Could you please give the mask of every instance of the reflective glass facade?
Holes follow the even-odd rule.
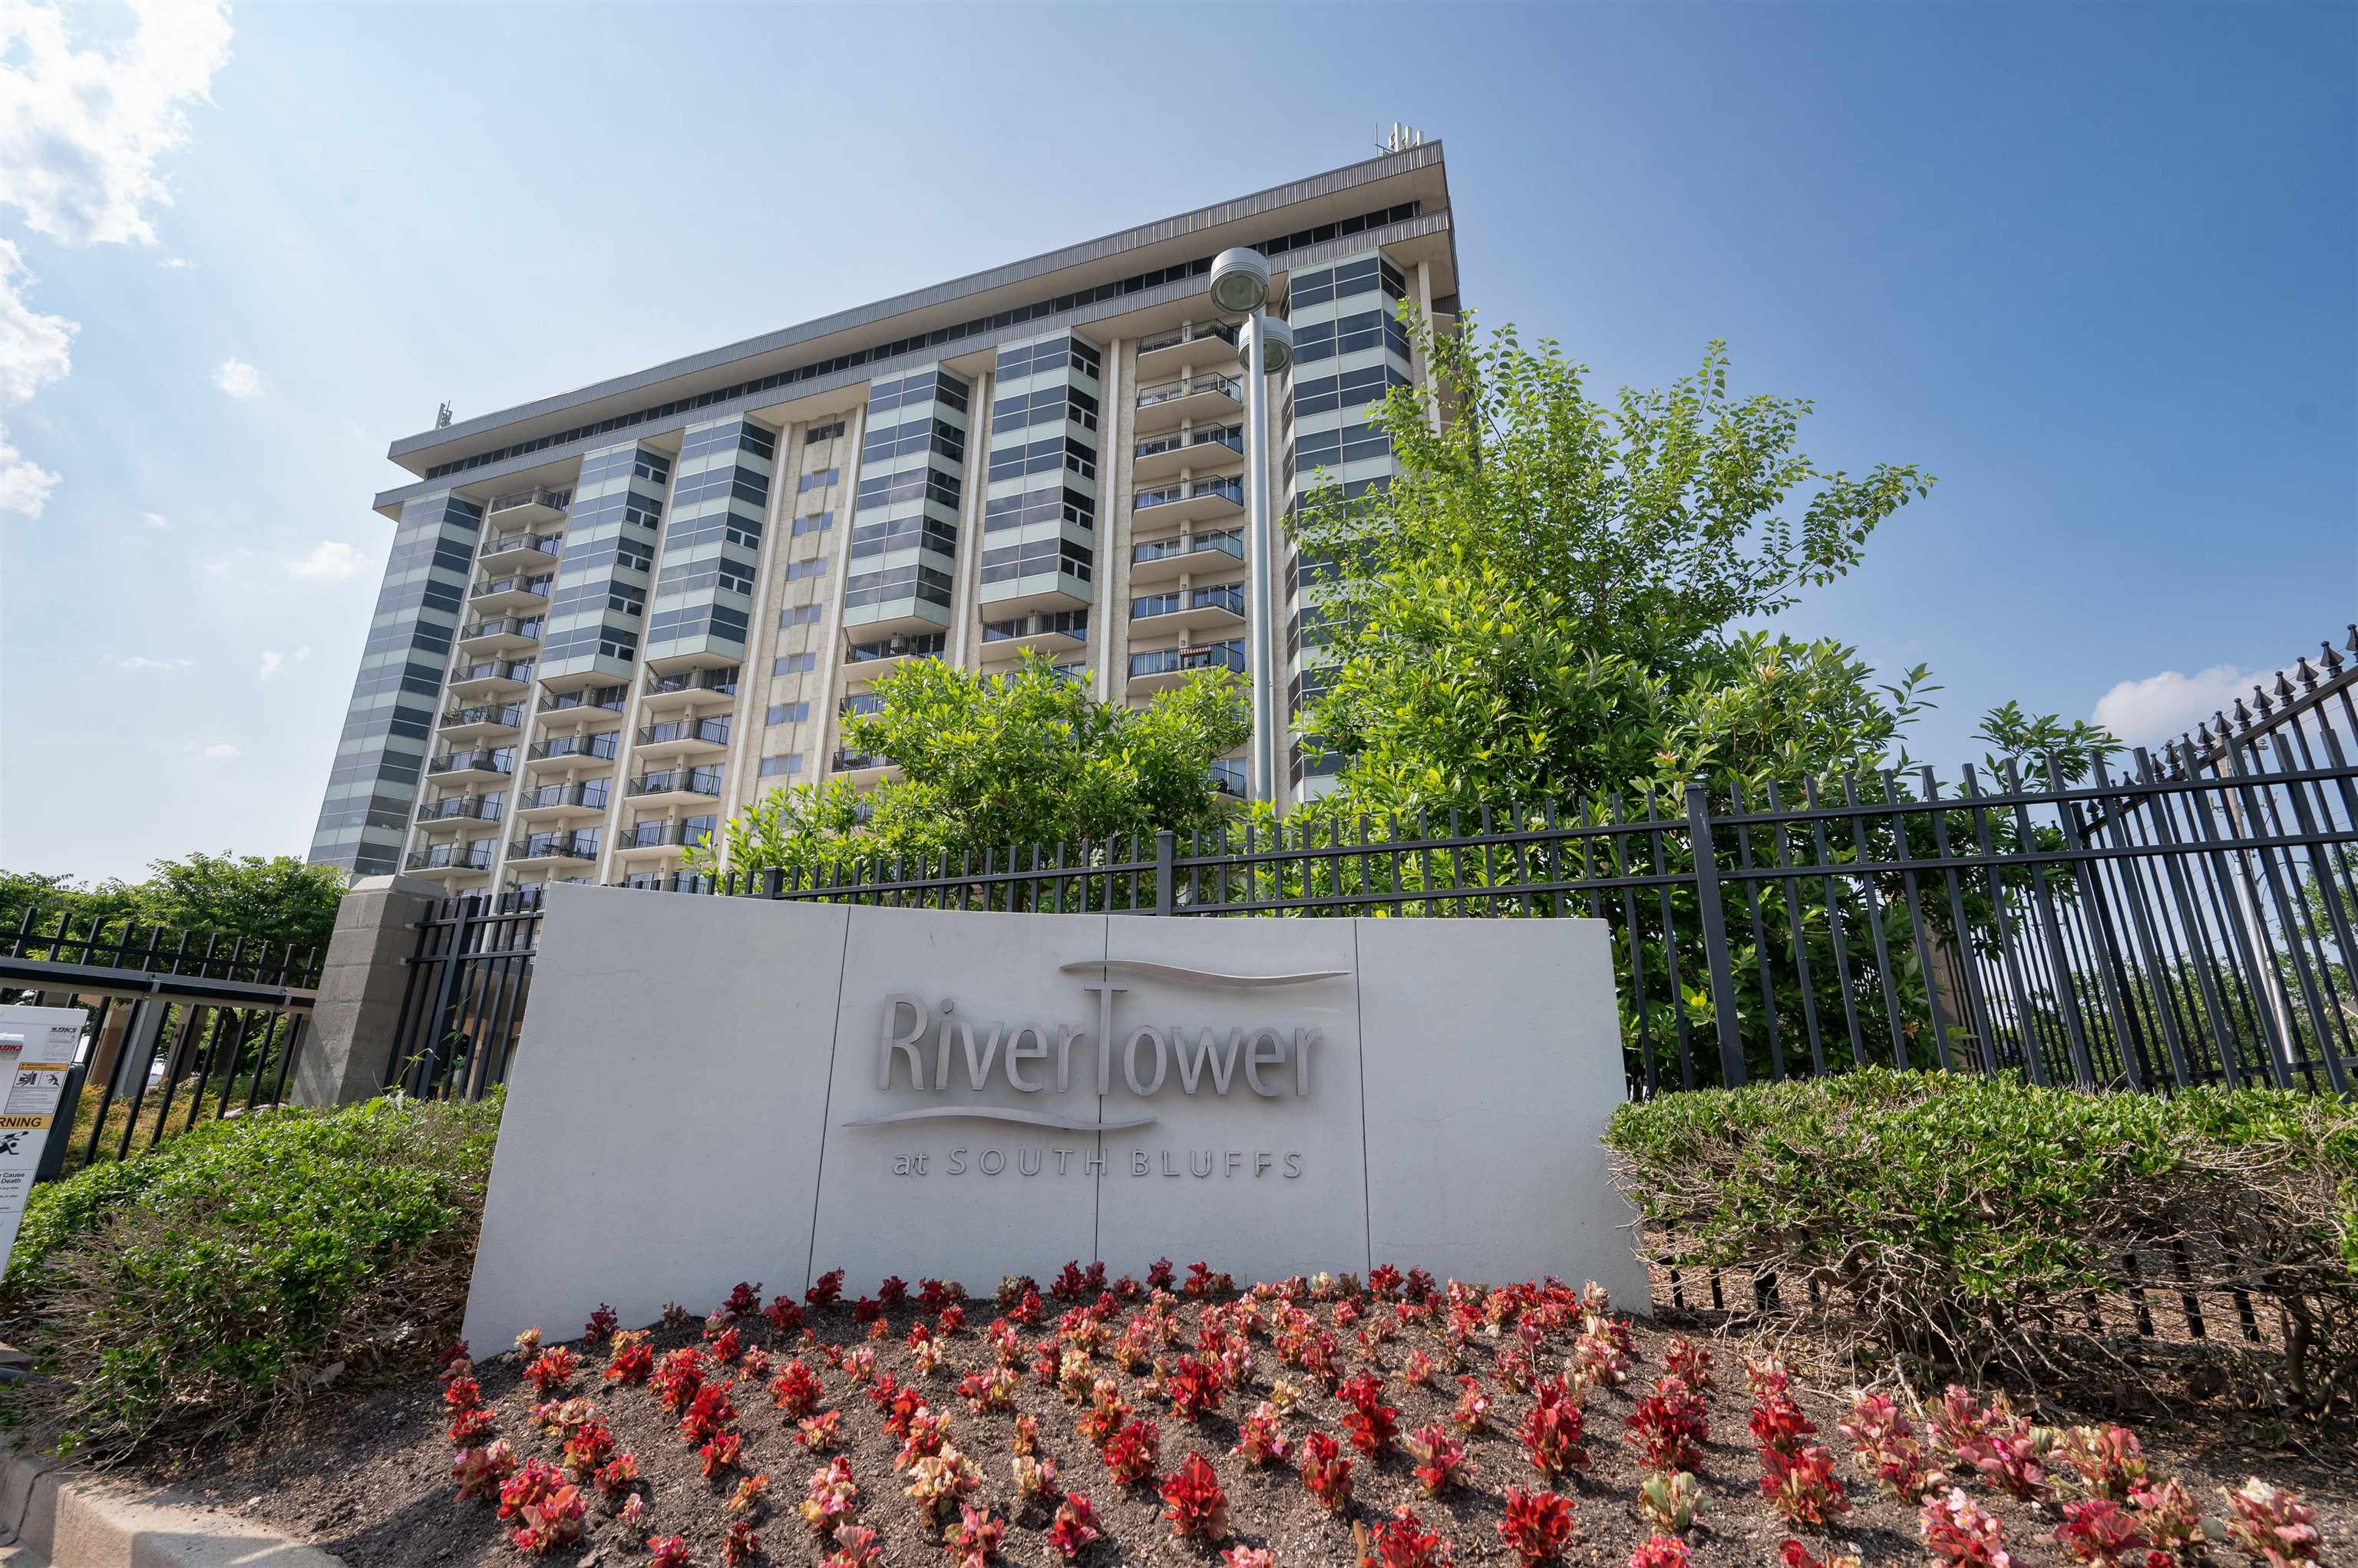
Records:
[[[414,807],[483,517],[482,506],[444,492],[410,501],[402,511],[308,857],[365,876],[395,871]]]
[[[539,673],[545,685],[600,684],[631,675],[640,648],[672,460],[661,450],[635,442],[600,449],[583,458],[549,609]]]
[[[847,625],[948,623],[953,601],[971,391],[970,382],[935,366],[870,388],[849,544],[843,619]]]
[[[710,654],[733,664],[745,654],[777,445],[777,431],[758,422],[740,417],[688,427],[682,439],[644,654],[651,661],[688,654]]]

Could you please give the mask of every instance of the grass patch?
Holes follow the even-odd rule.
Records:
[[[34,1192],[0,1297],[9,1336],[54,1382],[19,1393],[6,1413],[46,1443],[109,1456],[253,1428],[320,1388],[365,1386],[422,1370],[455,1336],[466,1292],[502,1100],[457,1105],[383,1098],[336,1111],[280,1110],[200,1126],[126,1162],[101,1163]]]
[[[1671,1246],[1672,1267],[1734,1270],[1763,1280],[1768,1311],[1852,1331],[1859,1343],[1945,1369],[2008,1367],[2036,1379],[2119,1374],[2139,1352],[2098,1307],[2106,1299],[2244,1303],[2270,1318],[2265,1397],[2309,1414],[2348,1417],[2358,1396],[2358,1109],[2337,1098],[2265,1089],[2102,1094],[1960,1074],[1877,1069],[1752,1088],[1670,1094],[1617,1110],[1606,1133],[1617,1178]],[[2233,1309],[2220,1312],[2214,1336],[2236,1339]]]

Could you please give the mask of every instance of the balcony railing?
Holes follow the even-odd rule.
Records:
[[[441,714],[438,722],[442,727],[449,727],[486,724],[514,728],[521,727],[525,710],[523,704],[511,704],[503,706],[481,706],[447,710]]]
[[[1240,639],[1194,647],[1135,654],[1130,656],[1129,673],[1133,678],[1202,669],[1223,668],[1240,673],[1245,670],[1244,646]]]
[[[482,582],[471,590],[470,598],[479,598],[512,592],[525,592],[546,596],[553,583],[553,574],[526,575],[523,574],[511,574]]]
[[[1242,425],[1198,427],[1135,443],[1133,457],[1141,459],[1199,446],[1218,445],[1241,456],[1244,450]]]
[[[417,819],[421,824],[462,820],[499,821],[503,814],[503,803],[495,797],[470,796],[453,796],[420,807]]]
[[[557,833],[531,834],[510,844],[509,852],[512,859],[558,859],[579,860],[594,860],[599,855],[598,836],[594,833]]]
[[[491,862],[491,852],[489,845],[439,845],[412,853],[406,861],[405,869],[412,871],[453,869],[457,870],[489,871]]]
[[[1238,347],[1239,332],[1237,327],[1223,322],[1205,321],[1190,323],[1179,329],[1140,341],[1138,351],[1142,355],[1190,341],[1217,338],[1233,348]]]
[[[1141,511],[1194,498],[1210,495],[1220,496],[1239,506],[1245,504],[1242,481],[1233,478],[1197,481],[1186,485],[1173,485],[1153,491],[1139,492],[1134,499],[1134,510]]]
[[[1222,608],[1241,617],[1246,613],[1243,590],[1235,584],[1222,584],[1196,589],[1134,598],[1131,602],[1131,616],[1135,619],[1173,613],[1183,610],[1201,608]]]
[[[510,617],[479,621],[467,624],[460,633],[460,641],[467,641],[496,635],[512,635],[536,641],[541,637],[546,617],[535,616],[525,618]]]
[[[732,720],[726,717],[665,721],[644,726],[637,731],[636,741],[642,745],[664,743],[681,741],[698,741],[724,745],[729,741]]]
[[[520,683],[528,683],[535,673],[535,662],[531,660],[511,661],[481,661],[456,670],[451,676],[451,685],[484,679],[502,679]]]
[[[720,793],[722,770],[716,764],[688,769],[669,769],[650,773],[630,782],[628,795],[637,796],[676,793],[696,794],[718,797]]]
[[[481,750],[448,753],[429,759],[427,771],[429,776],[460,772],[489,772],[505,775],[513,767],[513,751],[505,748],[495,750]]]
[[[1207,773],[1213,788],[1221,795],[1241,798],[1247,794],[1247,764],[1241,759],[1222,759],[1210,764]]]
[[[626,828],[617,846],[622,849],[632,849],[673,847],[693,847],[712,836],[718,829],[717,819],[710,817],[695,817],[678,821],[638,823]]]
[[[579,688],[548,697],[545,706],[546,711],[554,712],[585,708],[601,709],[619,713],[626,709],[629,693],[626,687],[617,687]]]
[[[592,735],[564,736],[534,743],[528,752],[530,760],[537,761],[580,757],[600,760],[611,760],[618,751],[617,731],[606,731]]]
[[[1228,530],[1141,543],[1133,546],[1132,565],[1163,559],[1215,551],[1228,554],[1241,561],[1246,556],[1241,530]]]
[[[740,665],[724,668],[699,668],[665,675],[647,674],[644,688],[648,695],[659,696],[686,691],[708,691],[721,695],[734,695],[738,692],[741,672]]]
[[[982,629],[982,640],[987,643],[1036,635],[1063,635],[1082,641],[1087,641],[1088,612],[1086,609],[1052,613],[1020,616],[1002,621],[985,622]]]
[[[535,534],[528,531],[519,531],[491,539],[482,548],[481,554],[485,556],[498,555],[518,550],[527,550],[554,557],[561,552],[564,537],[562,534]]]
[[[493,497],[489,503],[486,514],[493,517],[504,511],[536,504],[565,513],[569,507],[571,491],[535,487],[530,489]]]
[[[890,765],[889,760],[880,754],[839,749],[832,754],[831,766],[837,772],[859,771]]]
[[[1243,387],[1236,379],[1220,374],[1197,375],[1191,380],[1159,384],[1141,389],[1137,398],[1136,407],[1145,408],[1206,392],[1218,392],[1239,403],[1244,399]]]
[[[941,658],[946,645],[945,634],[939,633],[892,638],[882,642],[847,644],[844,661],[848,665],[901,657]]]
[[[525,793],[517,798],[518,810],[532,810],[561,806],[604,807],[611,798],[611,782],[603,778],[546,785]]]

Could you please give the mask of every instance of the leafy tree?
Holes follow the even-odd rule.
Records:
[[[1097,845],[1165,829],[1186,833],[1217,819],[1223,800],[1209,780],[1209,764],[1244,742],[1249,724],[1240,679],[1224,669],[1203,672],[1137,709],[1098,700],[1034,654],[1010,674],[987,676],[927,660],[910,661],[875,683],[881,708],[846,719],[843,744],[893,763],[901,773],[862,793],[841,779],[774,790],[724,827],[719,841],[690,852],[692,868],[743,872],[777,867],[798,876],[838,870],[859,857],[931,859],[1021,847]]]
[[[291,856],[214,856],[198,852],[180,860],[152,860],[149,879],[136,884],[112,879],[84,886],[67,875],[0,871],[0,920],[10,932],[17,929],[27,910],[36,911],[40,929],[51,931],[59,914],[70,914],[77,931],[94,920],[105,923],[124,921],[177,930],[258,935],[278,942],[324,946],[334,925],[336,909],[345,889],[346,876],[337,868],[309,864]]]
[[[1922,665],[1886,682],[1842,643],[1773,635],[1756,627],[1856,567],[1875,529],[1935,482],[1915,464],[1877,464],[1862,477],[1823,468],[1798,446],[1809,400],[1732,393],[1728,354],[1714,341],[1697,372],[1660,391],[1622,390],[1610,406],[1589,395],[1585,371],[1547,341],[1527,351],[1510,327],[1486,341],[1469,331],[1441,336],[1403,308],[1451,419],[1436,428],[1419,388],[1397,388],[1374,417],[1390,438],[1402,471],[1387,486],[1349,499],[1330,487],[1298,514],[1293,529],[1322,602],[1304,633],[1333,654],[1325,691],[1307,714],[1306,741],[1342,756],[1341,784],[1356,805],[1380,810],[1475,808],[1656,790],[1674,799],[1693,778],[1741,779],[1749,788],[1906,764],[1902,736],[1938,688]],[[1990,715],[2002,751],[2036,743],[2077,750],[2080,767],[2102,732],[2026,717],[2011,705]]]

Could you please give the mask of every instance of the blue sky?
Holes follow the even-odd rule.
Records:
[[[1946,689],[1910,750],[1942,764],[1971,757],[1974,716],[2006,698],[2157,736],[2358,614],[2358,6],[1145,6],[1091,9],[287,5],[45,8],[0,0],[0,865],[97,876],[191,849],[301,852],[308,842],[391,530],[366,501],[400,478],[383,452],[450,398],[462,417],[1368,156],[1379,124],[1403,119],[1446,141],[1466,297],[1486,320],[1562,340],[1605,389],[1671,380],[1725,338],[1741,387],[1814,397],[1807,448],[1829,466],[1918,461],[1942,481],[1877,538],[1866,569],[1785,618],[1796,633],[1843,636],[1889,670],[1927,661]]]

